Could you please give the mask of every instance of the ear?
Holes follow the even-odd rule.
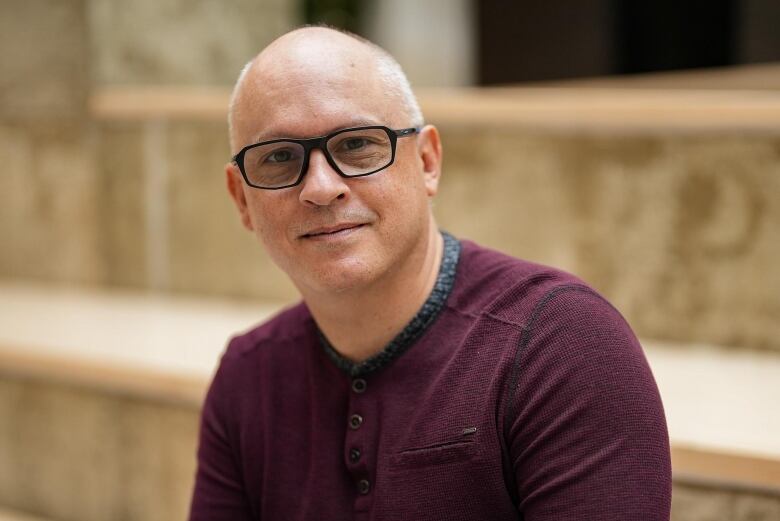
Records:
[[[243,226],[250,231],[254,230],[248,209],[244,188],[244,180],[237,166],[232,162],[227,164],[225,168],[227,188],[238,209]]]
[[[437,193],[439,180],[441,176],[442,156],[442,148],[438,130],[432,125],[427,125],[421,129],[417,140],[418,146],[418,152],[422,162],[424,178],[424,182],[428,196],[432,197]]]

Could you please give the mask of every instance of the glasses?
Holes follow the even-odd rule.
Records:
[[[239,168],[247,184],[256,188],[271,190],[286,188],[298,185],[303,179],[307,171],[311,151],[316,148],[323,152],[330,166],[341,176],[347,178],[366,176],[376,173],[390,166],[394,160],[397,139],[419,133],[419,128],[409,128],[394,130],[384,126],[365,126],[340,130],[324,136],[306,139],[279,139],[248,145],[236,154],[232,160]]]

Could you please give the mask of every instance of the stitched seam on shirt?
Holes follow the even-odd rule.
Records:
[[[528,325],[518,323],[499,316],[493,313],[485,312],[482,316],[490,318],[499,322],[506,325],[511,326],[515,329],[519,331],[526,331]]]
[[[510,320],[487,311],[476,313],[462,310],[452,306],[451,304],[446,304],[445,308],[462,317],[476,321],[481,318],[488,318],[504,325],[510,326],[517,331],[524,331],[527,325]]]
[[[485,307],[485,311],[481,313],[484,316],[491,316],[503,322],[511,324],[524,329],[528,327],[529,321],[523,322],[500,316],[491,310],[494,310],[497,302],[500,302],[507,298],[507,295],[519,288],[528,287],[528,288],[537,287],[542,284],[551,283],[552,281],[554,287],[574,286],[576,282],[571,282],[564,280],[560,280],[561,272],[551,271],[543,271],[529,274],[518,281],[509,286],[507,290],[501,292]]]
[[[546,293],[540,300],[535,307],[527,324],[523,329],[522,335],[515,356],[509,390],[510,393],[515,393],[519,379],[522,354],[530,341],[536,321],[548,303],[560,294],[569,291],[574,291],[589,294],[608,304],[614,309],[608,301],[589,287],[584,285],[567,284],[567,285],[555,287]],[[509,409],[514,407],[515,396],[511,395],[506,407],[508,408],[507,412],[514,412]],[[508,415],[505,415],[505,426],[506,424]]]
[[[481,315],[461,310],[451,304],[447,303],[444,308],[457,314],[465,318],[472,319],[478,319]]]
[[[510,456],[508,440],[510,419],[515,413],[515,405],[517,386],[519,381],[521,364],[520,363],[523,353],[530,341],[536,321],[548,303],[560,294],[569,291],[573,291],[590,294],[605,302],[615,309],[608,301],[589,287],[581,284],[568,284],[556,287],[547,292],[539,301],[534,308],[526,325],[523,329],[521,338],[517,348],[512,366],[508,388],[509,396],[504,410],[503,433],[501,440],[502,451],[506,460],[506,468],[507,478],[511,481],[508,488],[516,505],[519,506],[519,497],[517,493],[517,486]]]
[[[494,314],[486,312],[482,313],[473,313],[461,310],[450,305],[447,305],[443,308],[464,318],[476,321],[482,318],[486,318],[507,326],[521,333],[525,331],[526,326],[513,321],[510,321]]]

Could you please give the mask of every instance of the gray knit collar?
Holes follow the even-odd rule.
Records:
[[[379,353],[359,363],[349,360],[336,351],[321,331],[318,330],[320,341],[327,354],[336,366],[352,377],[366,375],[384,367],[407,350],[431,325],[437,317],[453,287],[461,246],[459,241],[448,233],[441,231],[444,243],[441,263],[436,282],[429,296],[418,312],[400,333]]]

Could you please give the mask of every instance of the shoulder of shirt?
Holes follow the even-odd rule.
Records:
[[[304,335],[311,334],[311,330],[314,326],[312,318],[307,307],[302,301],[278,312],[269,319],[245,332],[231,337],[222,359],[242,358],[262,348],[272,349],[277,345],[288,345],[300,340]]]
[[[576,276],[563,270],[516,258],[464,239],[456,277],[456,285],[447,305],[459,313],[475,317],[480,316],[488,316],[522,328],[526,327],[535,310],[546,301],[562,292],[572,291],[579,294],[595,296],[607,306],[612,306],[592,288]]]

